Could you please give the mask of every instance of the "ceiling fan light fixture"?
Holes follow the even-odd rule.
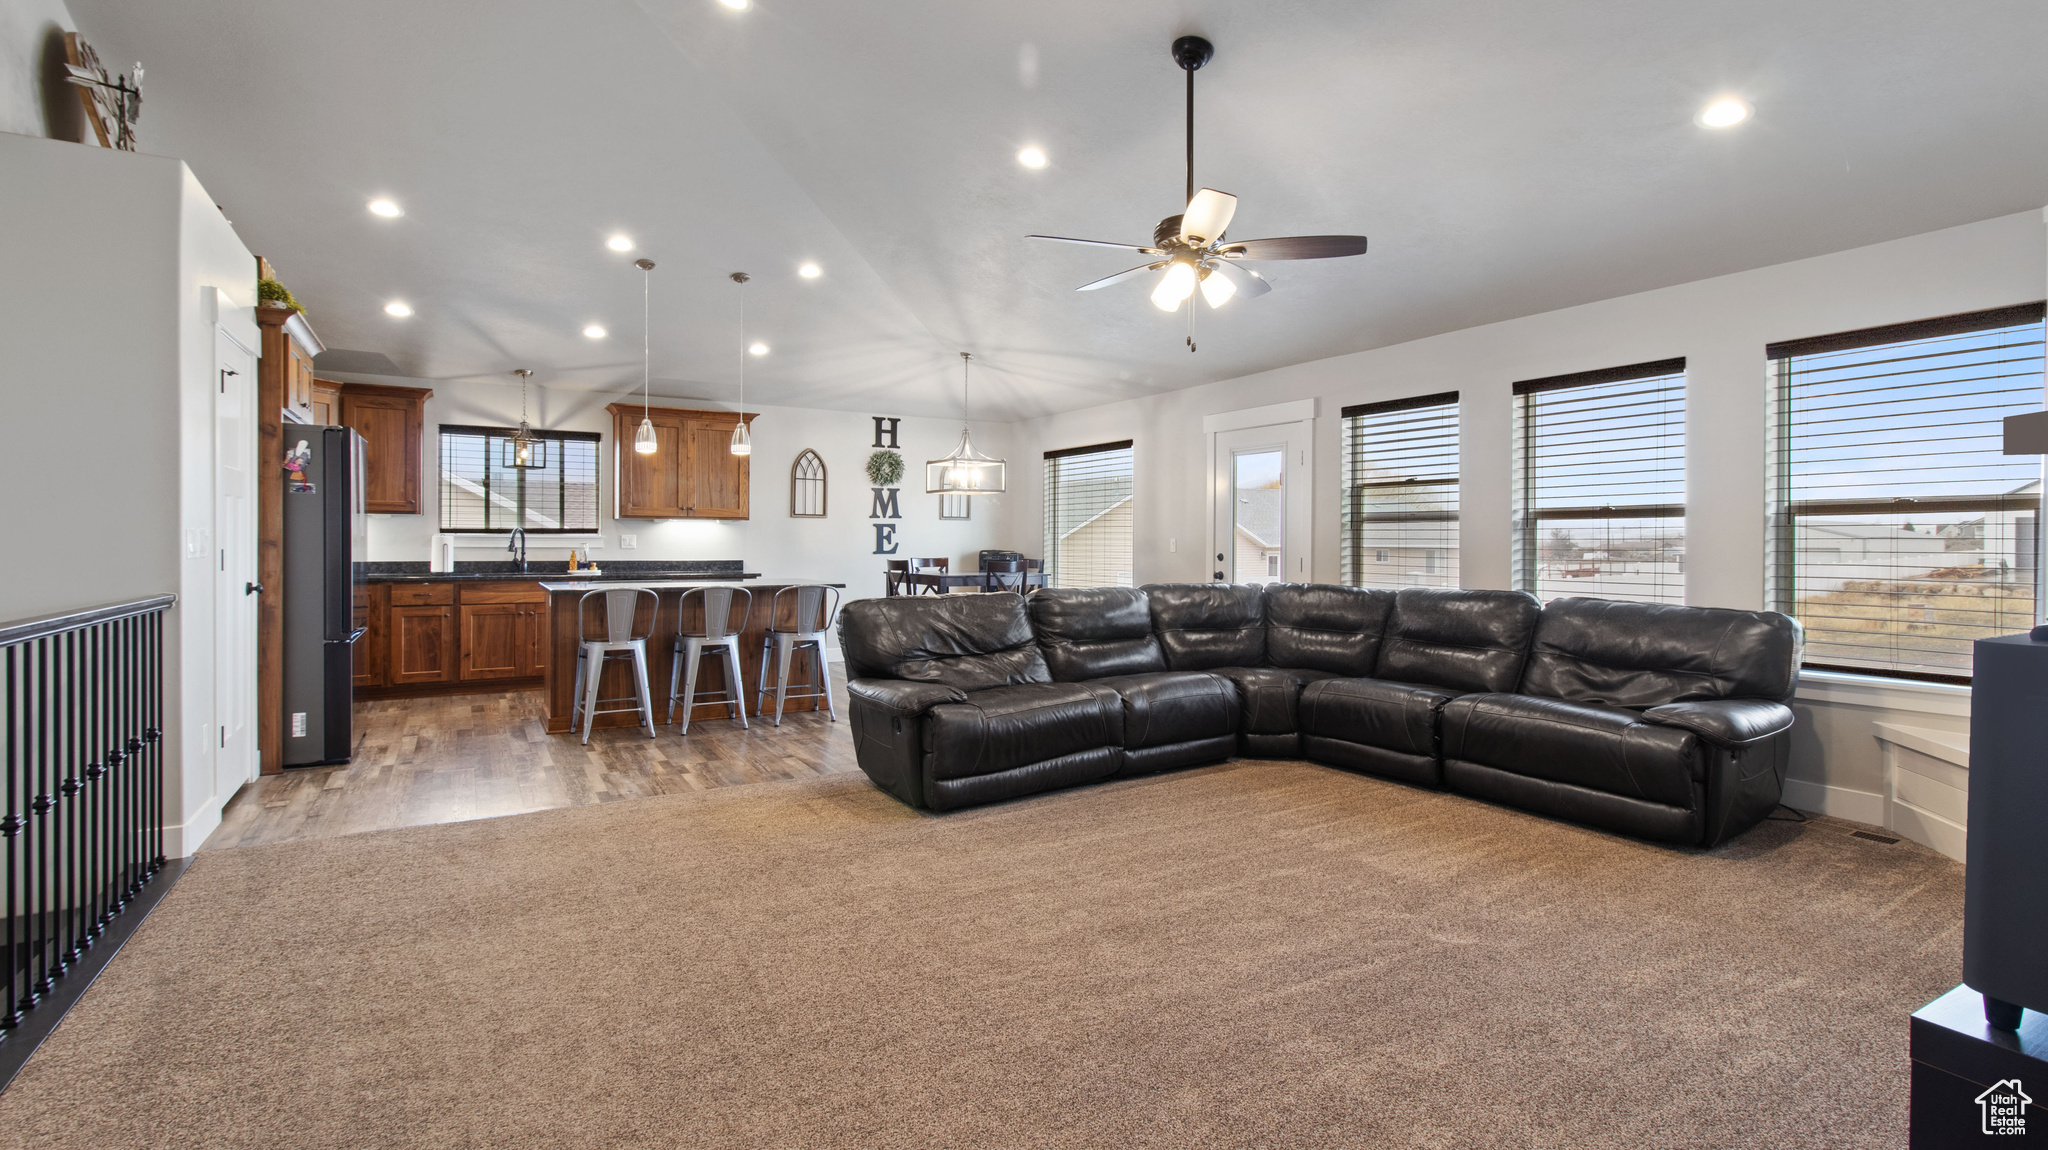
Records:
[[[1153,304],[1161,310],[1168,312],[1177,311],[1182,303],[1188,300],[1196,289],[1197,275],[1195,268],[1185,261],[1175,260],[1168,267],[1150,296]]]
[[[1201,275],[1200,288],[1205,301],[1212,310],[1221,307],[1235,296],[1237,288],[1234,282],[1226,275],[1219,272],[1212,268],[1203,268]]]

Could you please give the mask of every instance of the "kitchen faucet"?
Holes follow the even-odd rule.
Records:
[[[527,572],[526,548],[526,533],[523,527],[516,527],[511,530],[508,540],[507,551],[516,554],[519,567],[519,573],[523,574]]]

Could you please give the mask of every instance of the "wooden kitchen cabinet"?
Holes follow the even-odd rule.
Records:
[[[614,404],[607,408],[614,416],[615,516],[619,518],[749,518],[750,457],[730,454],[730,437],[743,418],[750,426],[755,414],[656,407],[643,410],[656,428],[657,450],[645,456],[632,449],[643,411],[638,405]]]
[[[366,633],[355,643],[353,653],[353,683],[356,688],[384,686],[386,678],[386,643],[388,635],[388,588],[382,584],[359,584],[355,589],[354,627],[366,628]]]
[[[427,605],[423,606],[393,606],[389,612],[389,684],[399,686],[450,682],[455,679],[457,663],[457,627],[456,608],[452,605]]]
[[[357,431],[365,441],[364,509],[371,513],[418,514],[422,512],[424,405],[434,392],[430,389],[348,383],[340,386],[339,422]]]
[[[340,389],[345,385],[315,378],[311,380],[310,423],[319,426],[340,426]]]
[[[546,596],[537,583],[496,583],[467,585],[461,590],[460,676],[463,681],[474,681],[536,677],[544,673],[546,641]]]

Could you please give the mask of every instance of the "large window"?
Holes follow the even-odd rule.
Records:
[[[1677,603],[1684,602],[1684,360],[1676,359],[1593,372],[1515,383],[1514,505],[1516,585],[1544,599],[1575,595],[1634,601]]]
[[[1458,587],[1459,409],[1457,392],[1450,392],[1343,408],[1346,462],[1343,519],[1342,579],[1347,585],[1377,588]]]
[[[514,431],[508,428],[440,425],[440,530],[444,532],[507,532],[522,525],[529,533],[590,533],[598,531],[598,454],[601,437],[598,433],[533,431],[546,445],[546,467],[527,469],[510,467],[507,444]]]
[[[2002,417],[2041,409],[2043,397],[2043,305],[2032,305],[1776,344],[1767,349],[1773,369],[1769,578],[1774,607],[1798,618],[1806,628],[1806,665],[1906,677],[1968,681],[1974,639],[2027,629],[2036,623],[2042,460],[2002,454]]]
[[[1045,453],[1045,517],[1044,570],[1048,587],[1132,586],[1133,443],[1129,440]]]

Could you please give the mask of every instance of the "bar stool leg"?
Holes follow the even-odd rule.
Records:
[[[652,713],[651,696],[645,647],[642,643],[634,646],[631,652],[636,682],[636,692],[644,727],[650,739],[657,738]]]
[[[694,707],[694,700],[702,652],[700,639],[684,639],[686,665],[683,698],[684,711],[679,733],[687,735]]]
[[[767,681],[773,637],[773,633],[763,633],[761,653],[754,704],[755,713],[760,713],[762,704],[768,693]]]
[[[584,692],[585,660],[579,646],[575,663],[574,684],[572,693],[571,734],[575,731],[582,706],[582,697]]]
[[[817,665],[820,684],[820,689],[823,693],[831,721],[837,722],[836,704],[832,692],[829,664],[823,639],[814,640],[813,649]]]
[[[787,633],[776,633],[776,642],[778,670],[776,694],[775,726],[779,727],[782,722],[788,686],[791,662],[794,654],[795,636]]]
[[[748,728],[743,685],[744,680],[737,654],[737,637],[728,640],[724,647],[728,686],[727,695],[730,709],[744,730]]]
[[[604,655],[600,652],[587,652],[586,659],[588,663],[583,704],[584,731],[582,737],[583,744],[587,745],[594,727],[594,721],[604,666]]]
[[[680,637],[675,641],[671,664],[671,681],[668,694],[667,713],[664,724],[674,724],[676,700],[685,661],[684,640]]]

